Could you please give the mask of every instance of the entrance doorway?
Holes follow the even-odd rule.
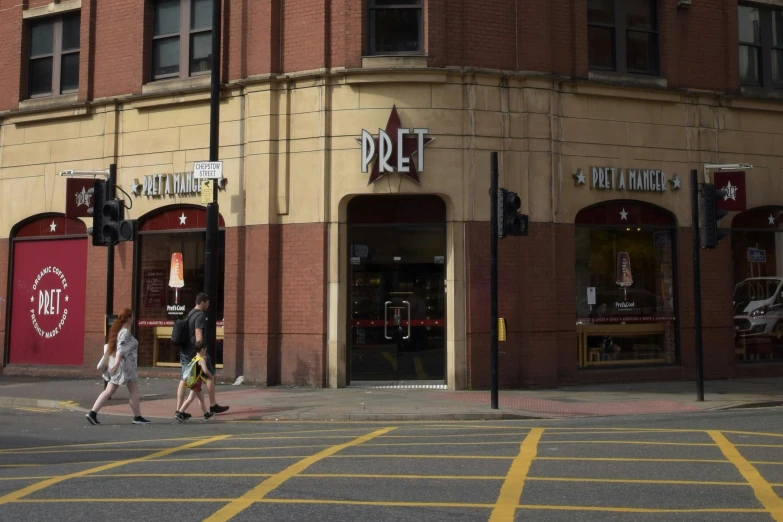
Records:
[[[348,373],[349,384],[444,384],[446,369],[445,321],[446,317],[445,282],[446,229],[445,224],[445,205],[441,199],[433,196],[361,196],[349,204],[349,291],[348,338],[349,342]]]

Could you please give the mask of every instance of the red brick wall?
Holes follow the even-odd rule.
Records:
[[[94,87],[94,97],[99,98],[118,95],[140,93],[145,78],[144,63],[144,55],[148,46],[145,41],[145,24],[140,22],[145,20],[145,0],[101,0],[96,3],[95,66],[92,80]],[[83,19],[81,28],[85,28]],[[84,30],[81,39],[84,41]]]
[[[97,374],[95,366],[102,355],[105,337],[104,330],[104,320],[106,304],[106,290],[105,277],[107,262],[107,249],[103,247],[95,247],[88,241],[87,274],[97,274],[92,278],[88,277],[85,305],[85,343],[83,371],[91,376]]]
[[[9,261],[9,239],[0,239],[0,295],[4,300],[0,302],[0,371],[4,365],[5,357],[5,343],[6,321],[9,304],[7,301],[8,297],[8,289],[7,284]]]
[[[462,36],[464,40],[462,53],[464,62],[448,65],[463,65],[477,67],[501,69],[515,69],[516,65],[515,40],[514,0],[486,0],[482,2],[463,2],[463,13]]]
[[[686,9],[680,9],[677,14],[679,29],[679,84],[685,87],[715,90],[734,89],[739,83],[737,39],[737,0],[714,0],[710,2],[694,2]]]
[[[282,28],[283,40],[283,71],[313,70],[325,67],[326,49],[326,43],[325,38],[330,0],[289,0],[284,3]]]
[[[22,78],[21,69],[22,60],[20,58],[23,52],[22,43],[22,8],[17,6],[22,2],[18,0],[0,0],[0,32],[3,36],[3,44],[0,48],[0,71],[4,72],[0,75],[0,112],[16,107],[19,101]]]

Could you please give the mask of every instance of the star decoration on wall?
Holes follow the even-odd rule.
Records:
[[[398,129],[403,128],[400,118],[394,105],[385,129],[385,131],[391,139],[391,153],[390,158],[394,161],[397,156],[398,147],[402,147],[402,156],[409,159],[409,172],[400,172],[401,175],[407,177],[416,183],[420,184],[417,167],[414,158],[418,153],[418,138],[414,135],[404,135],[402,139],[402,143],[399,143],[397,137]],[[376,156],[374,160],[368,184],[369,186],[383,175],[379,170],[379,164],[380,136],[374,137]],[[435,139],[426,137],[422,139],[424,148]],[[356,139],[361,144],[361,139]]]
[[[675,174],[671,180],[669,180],[672,186],[672,190],[679,190],[681,187],[681,181],[679,178],[678,174]]]
[[[186,225],[187,216],[183,212],[181,216],[179,216],[179,225],[182,226]]]
[[[50,231],[51,232],[56,232],[57,225],[55,221],[53,220],[51,224],[49,225]]]
[[[772,213],[768,218],[768,224],[771,225],[775,225],[775,218]]]
[[[578,169],[576,173],[571,175],[574,177],[575,181],[575,185],[584,185],[586,180],[586,179],[585,175],[581,169]]]
[[[729,180],[726,186],[721,189],[727,192],[723,199],[725,202],[729,199],[736,201],[737,190],[737,186],[732,186],[730,180]]]
[[[138,179],[134,179],[132,184],[131,185],[130,189],[132,194],[137,195],[139,191],[142,187],[143,186],[138,183]]]
[[[623,208],[620,213],[620,217],[622,221],[623,220],[627,221],[628,216],[628,212]]]
[[[65,297],[65,301],[68,302],[69,302],[69,297],[67,294]]]

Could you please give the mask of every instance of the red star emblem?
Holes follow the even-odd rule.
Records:
[[[406,176],[416,183],[420,183],[417,166],[413,158],[419,151],[419,139],[417,135],[413,134],[405,134],[402,138],[402,143],[398,143],[398,130],[403,128],[395,105],[394,105],[385,129],[386,134],[390,137],[392,146],[391,147],[390,163],[396,165],[398,151],[398,147],[402,147],[402,154],[403,158],[408,158],[408,172],[400,172],[401,175]],[[374,137],[375,151],[375,156],[368,185],[373,183],[383,175],[379,169],[379,160],[378,156],[380,148],[380,136]],[[422,141],[422,148],[427,146],[435,138],[424,137]],[[357,139],[360,143],[362,139]]]

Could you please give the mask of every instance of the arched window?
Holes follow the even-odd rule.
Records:
[[[731,239],[733,256],[734,280],[733,303],[735,331],[735,357],[741,361],[783,361],[783,206],[753,208],[737,215],[733,218]]]
[[[672,364],[677,362],[676,311],[675,219],[668,211],[636,201],[612,201],[585,208],[578,213],[575,222],[575,268],[579,367],[598,367],[630,365]]]

